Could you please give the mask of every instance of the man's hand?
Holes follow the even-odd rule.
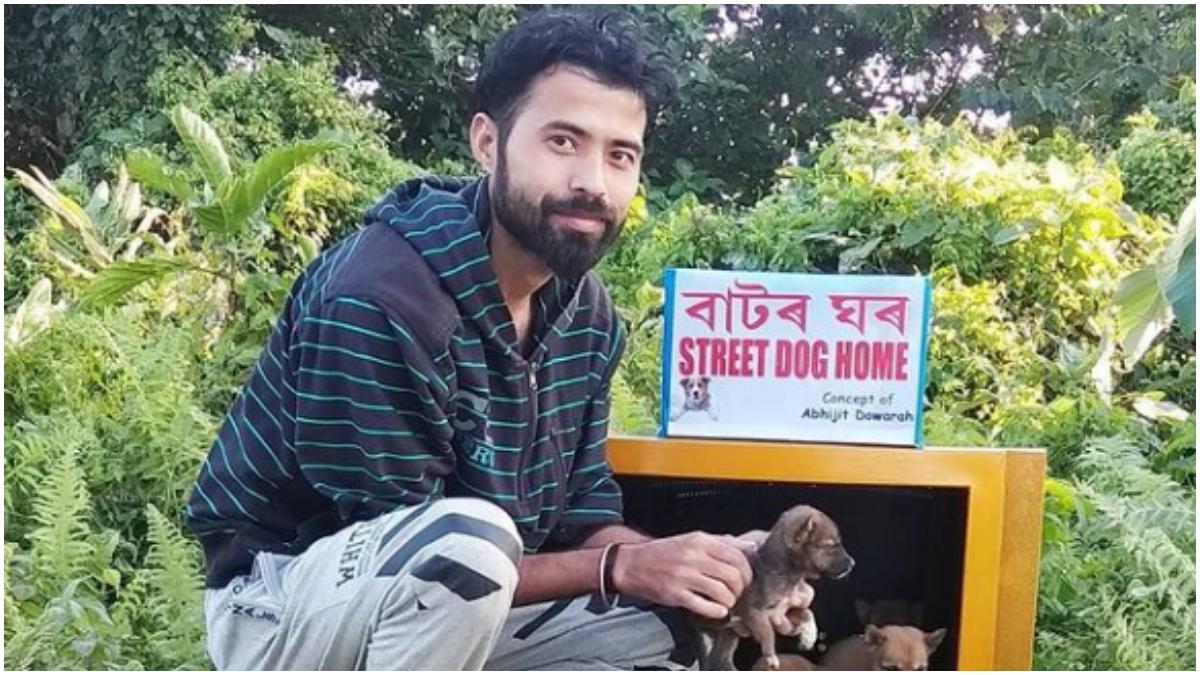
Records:
[[[685,608],[702,617],[717,620],[725,618],[751,579],[752,573],[746,556],[731,537],[692,532],[687,534],[636,544],[622,544],[613,569],[613,580],[617,590],[665,606]]]

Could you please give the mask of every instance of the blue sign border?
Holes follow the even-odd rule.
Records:
[[[664,293],[665,297],[664,308],[663,344],[661,352],[660,366],[661,372],[660,417],[659,437],[667,436],[667,426],[669,422],[670,408],[670,378],[672,371],[672,336],[674,317],[675,289],[676,268],[669,267],[664,270]]]
[[[928,370],[928,358],[930,325],[932,301],[931,296],[931,279],[927,275],[924,279],[924,300],[923,315],[921,327],[922,332],[920,365],[921,369],[917,391],[915,439],[915,448],[923,448],[923,421],[924,395]]]

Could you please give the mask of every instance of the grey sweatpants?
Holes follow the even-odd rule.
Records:
[[[608,611],[595,594],[512,608],[521,543],[511,518],[496,505],[479,499],[447,498],[393,512],[355,524],[318,541],[299,556],[258,553],[251,573],[234,578],[225,588],[207,590],[205,600],[208,651],[217,668],[244,670],[285,669],[387,670],[682,669],[695,667],[697,639],[689,621],[676,611],[626,597]]]

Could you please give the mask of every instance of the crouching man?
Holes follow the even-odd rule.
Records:
[[[612,669],[693,667],[698,644],[686,612],[717,619],[725,615],[751,577],[747,559],[731,539],[697,532],[655,541],[622,524],[622,497],[605,457],[609,382],[622,353],[624,335],[613,306],[591,269],[615,240],[637,188],[646,126],[673,91],[674,80],[633,27],[618,17],[545,10],[510,28],[489,50],[478,81],[479,110],[470,122],[470,142],[486,177],[472,180],[430,177],[399,184],[367,213],[362,228],[323,252],[296,281],[261,356],[223,425],[187,502],[186,519],[205,550],[207,646],[216,666],[223,669]]]

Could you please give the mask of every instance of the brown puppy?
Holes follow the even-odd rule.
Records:
[[[700,662],[703,670],[734,670],[733,657],[739,637],[753,636],[760,646],[769,669],[779,669],[780,662],[775,650],[776,626],[781,624],[789,608],[803,607],[798,628],[802,650],[811,648],[817,637],[815,618],[807,608],[813,597],[813,589],[807,582],[819,578],[842,578],[851,571],[855,562],[843,547],[837,525],[825,514],[811,506],[801,505],[784,512],[754,553],[748,554],[754,578],[736,602],[728,619],[722,622],[700,621],[699,625],[708,646]]]
[[[891,625],[879,627],[868,625],[863,635],[847,638],[833,645],[820,659],[820,669],[857,671],[872,670],[927,670],[929,657],[942,642],[946,634],[946,629],[942,628],[926,634],[916,627]]]

